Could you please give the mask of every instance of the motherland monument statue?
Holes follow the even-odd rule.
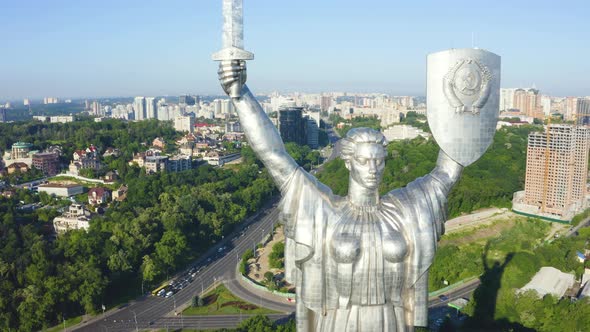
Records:
[[[415,326],[428,326],[428,270],[433,260],[438,240],[444,232],[447,195],[460,177],[463,168],[480,158],[492,142],[499,112],[500,56],[481,49],[453,49],[427,55],[427,116],[433,136],[441,148],[435,168],[431,173],[382,196],[378,192],[384,169],[386,139],[381,132],[367,128],[352,128],[341,141],[341,156],[351,175],[347,197],[335,196],[330,189],[300,167],[286,151],[281,137],[259,103],[246,85],[246,60],[253,59],[253,54],[243,49],[242,0],[223,0],[224,20],[223,49],[212,57],[219,62],[219,79],[222,87],[234,103],[249,144],[268,170],[282,195],[280,206],[282,222],[285,228],[285,275],[288,282],[295,285],[297,298],[296,323],[298,331],[413,331]]]

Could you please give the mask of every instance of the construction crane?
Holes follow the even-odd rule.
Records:
[[[549,167],[550,157],[550,148],[549,150],[550,142],[550,133],[551,117],[551,113],[548,118],[546,133],[545,159],[545,163],[543,183],[543,197],[541,209],[541,212],[544,213],[546,212],[547,199],[548,187]]]

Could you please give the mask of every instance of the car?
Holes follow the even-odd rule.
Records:
[[[439,297],[438,297],[441,301],[445,302],[445,301],[449,300],[448,296],[447,296],[443,294],[444,295],[439,295]]]
[[[171,291],[170,291],[166,293],[165,298],[169,298],[170,297],[175,293]]]

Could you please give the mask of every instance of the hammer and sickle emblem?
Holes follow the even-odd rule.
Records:
[[[458,113],[466,112],[470,109],[472,114],[478,114],[480,110],[486,103],[490,94],[490,82],[492,77],[490,71],[484,66],[474,59],[469,58],[460,60],[455,64],[443,78],[443,91],[450,104],[455,108]]]

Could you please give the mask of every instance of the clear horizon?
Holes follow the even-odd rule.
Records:
[[[313,93],[341,91],[362,93],[375,92],[397,95],[425,96],[426,54],[445,49],[471,47],[473,32],[476,46],[502,55],[502,87],[531,87],[534,83],[541,93],[556,96],[590,96],[590,63],[584,56],[590,52],[590,29],[585,22],[590,5],[582,1],[567,1],[556,4],[550,1],[521,1],[507,5],[495,3],[475,4],[465,1],[394,3],[383,0],[352,1],[344,0],[281,2],[267,0],[245,1],[245,48],[255,53],[256,59],[248,63],[248,84],[255,93],[269,93],[273,91]],[[221,48],[221,0],[198,2],[175,0],[164,3],[132,0],[121,3],[112,0],[90,3],[62,0],[34,3],[26,1],[16,3],[0,0],[0,35],[6,48],[0,55],[0,100],[39,99],[44,97],[77,98],[81,97],[196,94],[203,95],[222,95],[216,77],[217,64],[210,59],[211,54]]]

